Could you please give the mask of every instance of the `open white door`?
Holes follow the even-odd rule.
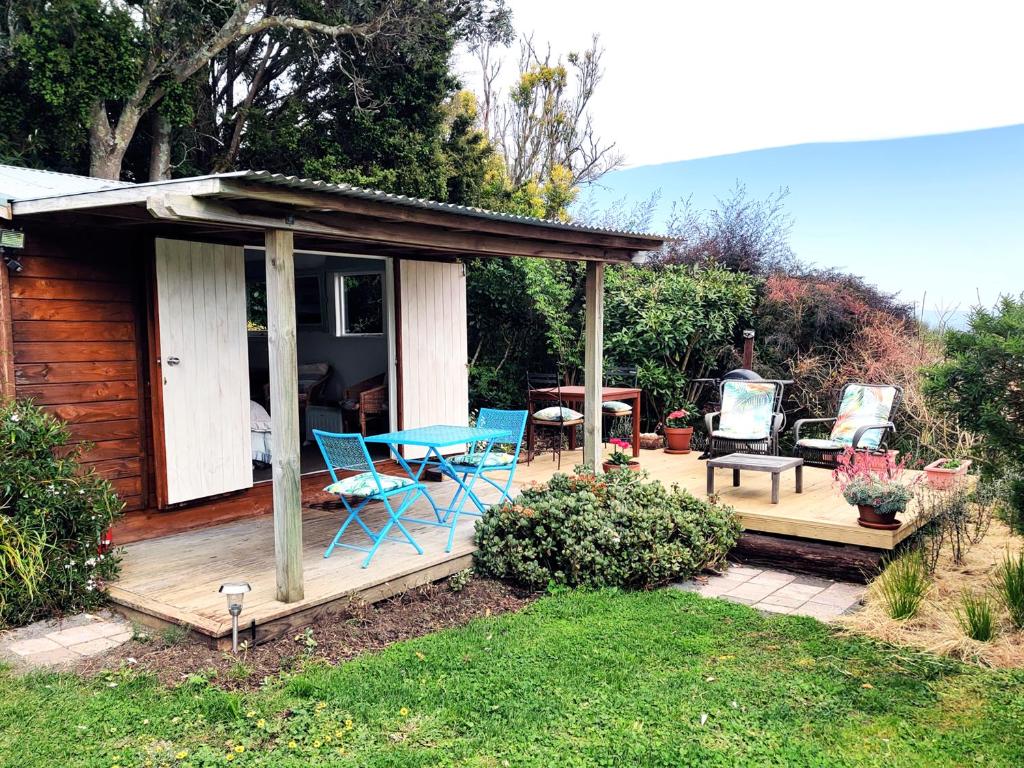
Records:
[[[399,276],[401,339],[402,412],[404,429],[440,424],[463,426],[468,423],[468,373],[466,281],[462,263],[418,261],[401,259]],[[423,455],[422,449],[409,445],[404,451],[409,458],[417,458]]]
[[[160,408],[162,412],[163,462],[158,461],[158,500],[161,507],[253,486],[251,457],[246,302],[243,248],[234,246],[156,239],[156,292],[159,335],[159,386]]]

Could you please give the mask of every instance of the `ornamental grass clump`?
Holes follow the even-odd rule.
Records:
[[[886,611],[892,619],[903,620],[915,617],[918,612],[930,586],[930,581],[927,568],[919,551],[913,550],[891,561],[877,579],[876,583],[877,589],[885,605]]]
[[[477,524],[476,535],[478,571],[536,589],[551,585],[645,587],[688,577],[704,567],[722,562],[739,537],[740,526],[732,509],[695,498],[677,487],[667,489],[660,482],[646,480],[646,474],[618,471],[603,475],[580,471],[572,475],[556,474],[547,484],[525,489],[514,502],[491,507]]]
[[[956,619],[965,635],[974,640],[982,642],[989,642],[996,636],[996,618],[993,603],[988,594],[965,591],[961,597],[961,603],[956,612]]]
[[[91,607],[101,602],[105,585],[117,574],[117,557],[108,550],[106,533],[123,507],[108,482],[91,471],[83,472],[78,461],[82,447],[69,444],[70,434],[65,424],[25,400],[0,403],[0,627],[23,624],[40,617]]]
[[[1024,630],[1024,549],[1014,557],[1007,551],[995,574],[995,585],[1001,601],[1007,609],[1011,623],[1018,630]]]

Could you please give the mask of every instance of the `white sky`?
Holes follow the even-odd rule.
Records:
[[[919,2],[915,0],[840,2],[836,0],[663,0],[510,0],[519,33],[535,32],[535,43],[550,42],[555,53],[586,48],[592,33],[600,33],[605,76],[591,108],[600,135],[616,142],[629,167],[807,142],[861,140],[949,132],[1024,123],[1024,43],[1024,2],[981,0]],[[478,87],[478,73],[471,58],[462,55],[455,62],[468,87]],[[514,76],[518,49],[515,45],[507,52],[504,76]]]

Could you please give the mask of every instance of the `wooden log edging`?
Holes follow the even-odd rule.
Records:
[[[889,551],[844,544],[833,544],[779,535],[744,532],[729,556],[730,560],[743,565],[782,568],[786,570],[843,581],[866,583],[880,571],[885,557],[893,553]]]

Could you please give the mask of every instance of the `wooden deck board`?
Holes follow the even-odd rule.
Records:
[[[474,517],[461,519],[452,553],[444,552],[447,529],[418,524],[408,526],[426,553],[418,556],[409,545],[385,542],[367,569],[360,568],[363,553],[340,548],[328,559],[321,555],[341,523],[341,511],[321,504],[306,506],[303,519],[304,600],[288,604],[276,602],[272,516],[266,515],[126,545],[122,573],[110,590],[111,598],[134,616],[190,625],[205,636],[222,639],[230,633],[230,621],[217,587],[225,581],[246,580],[253,590],[246,596],[242,624],[247,628],[252,620],[268,632],[282,632],[325,617],[332,607],[341,608],[350,600],[373,601],[456,572],[472,564]],[[855,511],[845,502],[827,470],[804,468],[804,493],[795,495],[793,471],[783,472],[779,505],[770,504],[770,474],[744,471],[739,488],[731,486],[731,470],[719,470],[716,488],[723,502],[734,506],[746,530],[889,551],[918,527],[912,508],[903,517],[905,525],[896,532],[870,530],[857,525]],[[705,494],[706,464],[694,454],[680,456],[645,450],[640,455],[641,465],[655,478],[667,484],[677,483],[701,499]],[[516,486],[547,481],[557,469],[549,454],[517,467]],[[452,495],[454,484],[448,481],[427,486],[442,504]],[[580,460],[582,451],[562,454],[562,472],[569,472]],[[423,499],[415,505],[409,516],[428,518],[432,511]],[[371,525],[381,525],[384,514],[380,507],[366,515]],[[361,533],[353,526],[344,541],[366,543]],[[496,492],[490,489],[480,494],[486,501],[496,499]]]

